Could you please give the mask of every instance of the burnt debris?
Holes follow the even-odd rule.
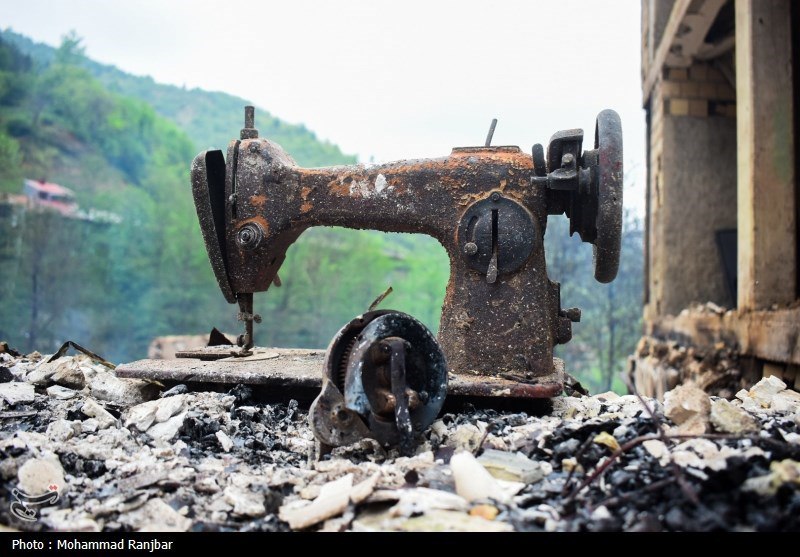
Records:
[[[0,385],[0,497],[9,502],[15,489],[34,495],[54,484],[58,489],[58,501],[36,507],[36,521],[24,522],[12,515],[8,505],[0,506],[0,523],[24,530],[99,530],[117,532],[137,530],[500,530],[596,531],[615,530],[800,530],[800,395],[772,376],[737,394],[732,401],[679,391],[663,404],[631,395],[606,394],[554,398],[549,415],[468,408],[440,416],[420,435],[420,443],[409,457],[370,439],[362,439],[313,460],[315,440],[303,404],[259,402],[251,387],[233,387],[227,392],[174,391],[164,398],[135,381],[116,377],[114,371],[82,354],[47,363],[41,356],[16,357],[0,355],[13,380]],[[76,387],[63,387],[54,381],[68,381]],[[684,423],[698,429],[687,433]]]

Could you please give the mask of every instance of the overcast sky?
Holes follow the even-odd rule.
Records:
[[[545,143],[556,130],[583,127],[591,147],[595,117],[600,110],[613,107],[622,117],[627,181],[635,185],[626,191],[625,205],[642,213],[645,169],[644,128],[640,81],[640,4],[638,0],[526,1],[313,1],[93,0],[0,0],[0,28],[9,27],[38,41],[57,46],[65,33],[74,29],[83,38],[88,56],[134,74],[152,76],[156,81],[231,93],[250,100],[288,122],[300,123],[364,161],[443,156],[454,146],[482,144],[492,117],[499,118],[494,144],[514,144],[529,152],[533,142]]]

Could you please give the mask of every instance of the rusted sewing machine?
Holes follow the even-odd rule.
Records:
[[[594,276],[603,283],[613,280],[618,269],[622,206],[622,141],[619,117],[611,110],[602,111],[597,119],[592,150],[583,150],[583,130],[560,131],[552,137],[546,151],[537,143],[530,156],[514,146],[491,146],[492,128],[484,146],[454,148],[448,157],[381,164],[302,169],[276,144],[257,135],[252,107],[245,107],[245,126],[239,139],[230,142],[226,158],[216,149],[199,154],[192,165],[192,188],[203,235],[215,276],[226,301],[237,304],[246,332],[238,338],[239,348],[222,346],[179,353],[177,361],[142,360],[117,367],[118,376],[156,379],[166,384],[185,383],[201,388],[227,388],[238,383],[253,384],[272,396],[318,396],[323,385],[322,402],[335,405],[337,396],[351,395],[350,409],[359,407],[358,398],[403,394],[402,384],[361,385],[353,392],[338,370],[355,375],[363,362],[381,366],[383,376],[402,375],[401,358],[388,358],[397,347],[406,346],[406,358],[420,347],[394,342],[389,329],[362,350],[349,344],[351,331],[367,334],[375,313],[364,314],[342,329],[326,354],[308,349],[253,349],[253,325],[262,319],[253,311],[253,295],[279,283],[278,272],[291,244],[310,226],[331,226],[429,234],[446,248],[450,261],[450,277],[442,310],[438,342],[444,357],[431,359],[432,364],[406,365],[407,382],[434,385],[433,377],[441,379],[449,397],[525,399],[554,397],[563,390],[564,363],[553,357],[553,346],[571,340],[571,324],[581,318],[579,309],[561,309],[559,284],[548,279],[543,241],[548,215],[567,213],[573,232],[594,245]],[[442,389],[421,388],[431,403],[417,404],[422,400],[414,389],[403,395],[414,419],[425,421],[441,406]],[[357,433],[358,427],[343,428],[335,435]],[[372,323],[373,329],[388,318],[384,316]],[[395,415],[398,430],[403,419]],[[318,431],[332,424],[315,425]]]
[[[253,293],[265,291],[275,282],[290,245],[310,226],[329,226],[427,234],[437,239],[448,251],[451,272],[441,316],[439,339],[453,374],[489,380],[501,378],[517,385],[514,395],[551,398],[562,390],[562,376],[553,359],[553,346],[571,340],[571,323],[580,320],[580,310],[560,308],[559,284],[547,278],[543,239],[548,215],[566,213],[571,222],[571,230],[595,246],[595,279],[607,283],[615,278],[619,259],[622,199],[622,141],[619,117],[610,109],[598,115],[593,149],[583,151],[583,131],[576,129],[558,132],[551,138],[546,155],[541,145],[535,145],[531,156],[512,146],[490,146],[454,148],[448,157],[381,164],[306,169],[299,167],[280,146],[260,136],[254,126],[254,110],[247,106],[241,138],[230,142],[226,160],[221,151],[206,151],[197,156],[192,167],[193,192],[202,231],[215,276],[227,302],[237,303],[247,331],[238,340],[246,355],[253,343],[253,323],[261,320],[253,311]]]

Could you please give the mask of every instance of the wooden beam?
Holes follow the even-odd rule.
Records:
[[[738,166],[737,186],[738,204],[738,309],[760,309],[794,302],[796,295],[797,250],[796,244],[795,173],[793,123],[793,93],[790,0],[736,0],[736,79]]]
[[[698,53],[706,46],[705,38],[726,0],[705,0],[702,4],[697,5],[694,10],[685,15],[678,32],[674,39],[664,62],[667,67],[689,67]]]
[[[679,0],[674,4],[668,22],[652,63],[647,66],[647,74],[643,84],[643,104],[646,105],[653,87],[657,81],[659,73],[664,66],[671,67],[689,67],[693,62],[694,58],[704,53],[706,59],[712,58],[708,52],[714,52],[714,45],[708,45],[703,41],[726,0],[705,0],[697,6],[692,13],[688,12],[692,2],[683,2]],[[728,50],[732,47],[732,37],[730,45],[726,45]]]
[[[692,309],[683,311],[677,316],[667,316],[656,320],[646,325],[646,333],[662,340],[673,340],[685,345],[689,345],[709,353],[718,352],[719,342],[743,354],[766,360],[791,364],[800,364],[800,308],[796,308],[766,311],[741,311],[733,310],[725,312]]]
[[[643,85],[643,105],[646,105],[649,99],[652,88],[657,80],[668,54],[674,38],[693,0],[677,0],[673,6],[671,13],[652,62],[649,66],[647,75],[644,80]]]

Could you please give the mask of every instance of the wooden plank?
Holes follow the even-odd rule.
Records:
[[[736,61],[738,172],[738,308],[743,309],[758,309],[794,302],[796,294],[796,230],[793,116],[790,0],[736,0]]]
[[[667,67],[687,67],[691,65],[698,52],[706,46],[705,38],[726,0],[705,0],[691,12],[686,14],[681,23],[681,28],[687,31],[675,37],[664,62]]]
[[[676,316],[667,316],[654,321],[647,325],[647,333],[663,340],[674,340],[682,344],[693,346],[704,351],[718,351],[720,343],[738,351],[742,354],[776,362],[799,365],[800,361],[800,307],[767,311],[737,311],[717,312],[697,309],[685,310]]]
[[[275,348],[254,348],[253,357],[237,358],[227,356],[234,347],[224,347],[211,347],[183,353],[182,357],[170,360],[146,359],[118,365],[115,371],[118,377],[155,380],[170,385],[177,383],[225,386],[231,387],[237,384],[244,384],[262,388],[273,393],[293,396],[304,392],[315,397],[321,387],[325,352],[318,350]],[[448,397],[479,397],[519,399],[552,398],[562,393],[565,370],[563,359],[553,358],[554,374],[545,382],[523,382],[505,378],[462,374],[451,375],[448,380]]]
[[[704,40],[719,12],[726,0],[705,0],[689,13],[691,2],[683,3],[679,1],[675,3],[663,36],[651,64],[647,65],[646,76],[643,83],[643,104],[646,105],[653,87],[663,66],[670,67],[689,67],[700,52],[705,50],[705,59],[709,59],[708,53],[715,51],[714,46],[705,44]],[[678,37],[678,32],[683,29],[687,30]]]
[[[668,54],[674,38],[693,0],[677,0],[674,5],[660,42],[652,61],[648,68],[648,72],[643,84],[643,105],[646,106],[648,102],[652,88],[657,80]]]

